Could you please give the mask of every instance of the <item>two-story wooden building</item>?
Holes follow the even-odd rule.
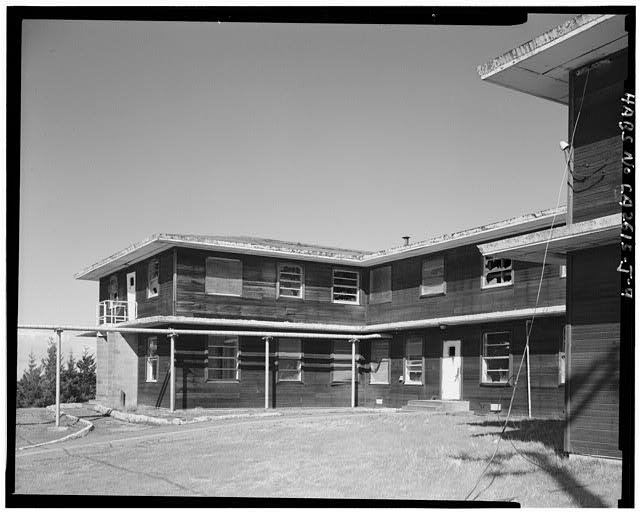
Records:
[[[133,245],[78,273],[76,278],[99,281],[98,325],[117,324],[119,329],[136,327],[193,330],[193,334],[183,332],[170,343],[166,335],[118,332],[97,339],[97,398],[105,403],[133,408],[138,404],[168,406],[173,385],[177,407],[262,407],[266,398],[268,406],[365,406],[399,407],[411,400],[439,399],[469,401],[472,410],[489,410],[493,403],[508,407],[515,372],[522,358],[528,324],[535,312],[529,360],[530,397],[524,368],[514,403],[515,411],[527,412],[529,398],[534,416],[562,416],[564,407],[565,280],[564,267],[558,264],[543,265],[510,258],[482,256],[477,245],[565,224],[566,209],[548,210],[378,252],[357,251],[254,238],[158,234]],[[172,345],[174,376],[170,376]]]
[[[488,256],[541,263],[544,258],[567,264],[567,358],[565,451],[619,458],[620,351],[621,279],[618,270],[624,258],[633,262],[632,253],[633,211],[621,218],[623,172],[633,169],[633,154],[628,150],[623,159],[624,130],[635,109],[634,91],[624,90],[629,68],[628,36],[623,15],[581,15],[498,57],[479,67],[480,76],[484,80],[568,106],[568,142],[563,145],[568,161],[567,224],[559,228],[480,245],[481,252]]]

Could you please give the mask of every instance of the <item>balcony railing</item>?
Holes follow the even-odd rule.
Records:
[[[128,301],[106,300],[97,304],[97,319],[98,325],[107,324],[113,324],[135,319],[137,315],[137,303],[134,301],[130,302]]]

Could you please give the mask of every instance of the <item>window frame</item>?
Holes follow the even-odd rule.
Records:
[[[361,301],[361,297],[360,286],[361,280],[360,271],[342,267],[333,267],[332,270],[331,297],[331,302],[337,304],[360,305]],[[351,273],[356,274],[356,300],[352,301],[335,299],[336,292],[335,291],[336,286],[335,282],[336,276],[336,272],[347,272]],[[348,295],[346,294],[339,294],[342,295]]]
[[[514,263],[513,259],[509,258],[495,258],[491,256],[482,256],[482,264],[481,287],[482,290],[489,289],[500,288],[509,286],[513,286],[515,279]],[[494,270],[488,271],[487,266],[487,260],[508,260],[512,263],[508,266],[511,267],[497,271],[502,273],[505,272],[510,271],[511,275],[511,280],[507,282],[503,281],[503,282],[491,284],[487,283],[486,278],[489,273],[497,272]]]
[[[277,368],[276,383],[303,383],[303,342],[302,338],[284,338],[278,340],[278,350],[276,354],[276,359],[278,364]],[[283,379],[281,376],[281,361],[297,361],[297,379]],[[293,340],[299,342],[299,352],[285,352],[281,350],[281,344],[283,340],[289,341]]]
[[[158,297],[160,292],[159,280],[160,268],[160,262],[158,258],[153,258],[155,259],[150,260],[147,267],[147,298],[151,298]],[[152,277],[153,270],[154,265],[157,269],[157,276],[153,278]],[[155,282],[157,290],[156,293],[152,292],[152,283]]]
[[[205,276],[205,295],[211,295],[233,297],[242,297],[243,295],[244,280],[243,273],[243,260],[239,258],[227,258],[215,256],[205,256],[205,266],[204,270]],[[207,291],[207,269],[209,260],[229,261],[238,262],[239,264],[239,271],[240,289],[239,293],[226,293],[215,291]]]
[[[158,343],[158,336],[148,336],[146,339],[145,362],[145,383],[153,383],[158,382],[159,366]],[[152,369],[152,364],[156,365],[155,366],[155,379],[151,377],[153,377],[153,371],[149,371]],[[153,340],[155,348],[153,351],[153,355],[151,355],[151,350],[152,342]]]
[[[375,267],[369,271],[369,304],[379,304],[388,303],[392,302],[392,295],[393,269],[391,264]],[[381,296],[374,300],[373,283],[373,276],[375,272],[388,271],[388,290],[384,290],[375,294]],[[388,298],[383,297],[387,294],[388,294]]]
[[[370,360],[369,364],[370,368],[369,375],[369,384],[374,386],[383,385],[390,385],[391,381],[391,367],[390,346],[390,342],[387,340],[372,340],[370,350]],[[386,357],[381,358],[378,364],[378,368],[375,373],[372,370],[372,366],[374,362],[373,358],[374,350],[374,344],[384,344],[386,347],[385,354],[386,352]],[[372,377],[379,372],[380,366],[385,359],[387,363],[386,382],[379,381],[375,382],[373,381]]]
[[[425,297],[437,296],[442,295],[446,295],[447,291],[446,270],[445,254],[444,253],[421,259],[421,266],[420,268],[421,272],[420,279],[419,294],[420,298]],[[424,268],[425,264],[432,263],[436,258],[441,259],[442,263],[442,289],[438,291],[433,291],[431,292],[425,291],[424,276]]]
[[[350,341],[343,339],[336,339],[332,341],[331,364],[331,369],[330,384],[343,384],[350,383],[352,378],[352,349]],[[336,344],[345,343],[350,347],[346,358],[344,353],[338,353],[336,350]],[[336,370],[345,371],[345,366],[348,366],[349,376],[347,379],[337,379],[335,374]],[[359,354],[356,352],[356,361],[358,361]],[[346,359],[347,363],[344,362]]]
[[[423,386],[424,384],[425,371],[424,348],[424,340],[422,336],[412,335],[407,337],[404,341],[403,366],[403,384],[411,386]],[[409,346],[410,342],[415,342],[419,340],[420,346],[420,382],[409,380],[409,376],[411,372],[411,366],[415,364],[410,362],[419,360],[417,359],[410,359]]]
[[[240,351],[239,336],[211,335],[207,335],[207,350],[206,383],[234,383],[240,381]],[[215,378],[211,376],[211,370],[216,371],[216,368],[210,368],[210,362],[211,359],[218,360],[235,360],[235,377],[231,379],[227,378]],[[219,339],[222,344],[212,346],[220,346],[224,347],[224,340],[235,340],[235,357],[225,356],[211,356],[211,350],[212,345],[211,340]],[[224,371],[221,367],[218,371]]]
[[[481,386],[498,386],[507,387],[511,385],[510,380],[513,375],[513,339],[512,332],[508,330],[503,330],[501,331],[486,331],[482,333],[480,356],[480,373],[479,378]],[[487,337],[491,335],[509,335],[508,354],[507,356],[486,356]],[[498,382],[494,381],[484,380],[487,372],[505,371],[498,369],[493,369],[489,370],[485,368],[485,359],[508,359],[507,376],[507,380]]]
[[[292,263],[278,262],[277,267],[276,295],[276,299],[285,298],[283,299],[305,300],[305,269],[304,265],[297,263]],[[300,293],[298,296],[288,295],[282,295],[280,289],[281,291],[281,275],[283,267],[297,267],[300,271]],[[292,288],[286,288],[289,289],[294,289]]]

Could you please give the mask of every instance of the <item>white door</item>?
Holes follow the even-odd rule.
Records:
[[[441,374],[441,398],[444,400],[459,400],[461,396],[462,368],[461,341],[459,340],[443,341],[443,352]]]
[[[128,319],[131,320],[136,318],[136,306],[137,308],[136,299],[136,273],[132,272],[126,274],[127,284]]]

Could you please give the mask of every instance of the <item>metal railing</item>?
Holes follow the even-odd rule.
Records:
[[[106,300],[98,303],[96,312],[97,322],[98,325],[109,324],[114,324],[131,320],[136,318],[137,314],[137,303],[133,301]]]

